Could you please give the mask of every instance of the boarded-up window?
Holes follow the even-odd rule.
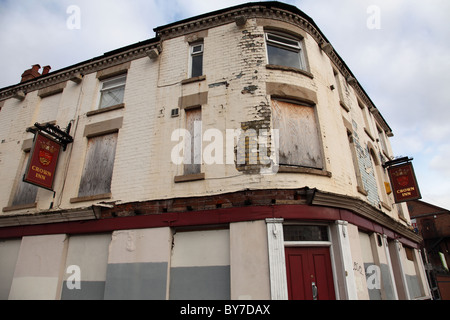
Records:
[[[372,139],[373,140],[374,140],[373,138],[374,136],[371,123],[372,122],[371,118],[372,116],[370,112],[367,107],[366,107],[360,103],[359,102],[359,106],[361,110],[365,125],[365,129],[366,133],[368,133]]]
[[[279,165],[286,165],[300,166],[323,169],[323,159],[319,134],[314,107],[310,106],[297,104],[278,100],[272,100],[273,129],[279,129]]]
[[[202,150],[202,135],[201,112],[201,108],[186,109],[186,129],[189,133],[189,137],[185,140],[186,142],[184,160],[184,174],[195,174],[201,172]]]
[[[79,197],[103,194],[110,193],[110,191],[116,147],[118,133],[115,133],[106,135],[94,137],[88,140],[88,145],[84,167],[79,189]]]
[[[386,155],[390,154],[388,152],[387,144],[384,132],[382,129],[377,126],[378,136],[379,134],[379,139],[382,149],[382,150]]]
[[[22,181],[22,178],[25,173],[29,157],[30,157],[30,152],[26,152],[22,167],[20,178],[14,195],[13,200],[11,205],[13,206],[33,204],[36,202],[36,199],[38,187],[28,183]]]
[[[405,246],[404,249],[405,249],[406,257],[408,260],[413,261],[414,261],[414,249]]]
[[[355,142],[355,140],[352,133],[347,128],[347,135],[349,143],[350,151],[352,157],[352,161],[356,177],[357,184],[357,188],[359,192],[366,193],[364,189],[364,186],[361,175],[357,153]]]

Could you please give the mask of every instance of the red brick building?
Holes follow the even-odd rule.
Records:
[[[449,251],[450,245],[450,211],[446,209],[418,200],[408,202],[408,207],[413,224],[418,233],[423,237],[422,248],[422,252],[432,292],[435,299],[450,300],[450,275],[449,271],[450,259]]]

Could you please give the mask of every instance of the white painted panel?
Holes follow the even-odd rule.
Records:
[[[64,280],[71,276],[73,273],[68,272],[68,267],[74,265],[79,267],[81,272],[80,276],[80,280],[85,281],[106,281],[106,272],[108,257],[108,249],[111,238],[111,234],[99,234],[97,235],[86,235],[70,236],[69,241]]]
[[[170,248],[172,244],[170,228],[153,228],[149,229],[123,230],[113,232],[109,253],[108,263],[134,263],[157,262],[166,262],[169,260]]]
[[[174,246],[172,254],[171,265],[173,267],[211,266],[225,266],[230,264],[230,245],[229,230],[214,230],[210,231],[177,232],[174,236]]]
[[[359,232],[359,236],[361,249],[362,256],[364,263],[374,263],[373,253],[371,247],[370,238],[368,234],[363,232]]]
[[[55,277],[59,276],[61,269],[64,265],[64,252],[66,241],[66,234],[57,234],[55,235],[27,236],[22,238],[22,240],[14,276],[15,278],[20,277]]]
[[[53,300],[57,299],[56,294],[59,283],[57,277],[18,277],[13,279],[13,283],[11,289],[9,297],[10,300]]]
[[[233,223],[230,224],[230,239],[231,247],[230,256],[232,268],[231,269],[231,299],[255,299],[259,300],[270,299],[269,263],[266,224],[264,220]]]

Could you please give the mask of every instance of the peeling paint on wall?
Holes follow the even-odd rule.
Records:
[[[380,203],[380,199],[378,194],[378,190],[377,183],[375,176],[375,171],[371,160],[368,146],[363,147],[360,143],[357,135],[355,131],[353,133],[353,139],[355,144],[359,169],[364,188],[368,192],[367,198],[370,203],[378,207]]]

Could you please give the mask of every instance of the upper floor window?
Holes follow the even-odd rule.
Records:
[[[202,124],[201,115],[202,117],[201,107],[197,107],[186,110],[186,130],[189,132],[188,139],[185,140],[186,146],[185,144],[184,175],[201,173],[202,151]]]
[[[278,130],[279,134],[279,165],[298,166],[319,169],[324,169],[321,139],[319,134],[320,130],[317,121],[315,107],[310,105],[272,99],[272,116],[273,128]]]
[[[12,202],[12,206],[27,205],[35,203],[38,189],[38,187],[29,183],[25,182],[21,179],[16,188],[14,196]],[[30,154],[28,150],[25,154],[25,158],[22,165],[21,172],[25,175],[26,168],[29,160]]]
[[[100,99],[99,109],[105,108],[121,104],[123,103],[125,87],[126,79],[126,74],[115,77],[107,79],[102,82],[101,96]]]
[[[386,156],[389,156],[388,148],[387,147],[387,143],[384,132],[381,128],[377,126],[378,136],[379,134],[379,139],[382,149],[382,150]]]
[[[294,38],[287,36],[282,36],[278,34],[274,33],[266,33],[267,54],[268,58],[268,63],[274,65],[278,65],[288,67],[292,67],[298,69],[305,69],[305,64],[303,55],[302,50],[302,45],[300,41]]]
[[[190,77],[195,77],[202,76],[203,74],[203,55],[204,47],[203,43],[199,43],[195,44],[190,45]]]
[[[93,137],[88,139],[88,147],[86,153],[86,157],[83,172],[80,183],[78,197],[82,197],[107,194],[111,192],[111,185],[118,133],[115,133]]]

